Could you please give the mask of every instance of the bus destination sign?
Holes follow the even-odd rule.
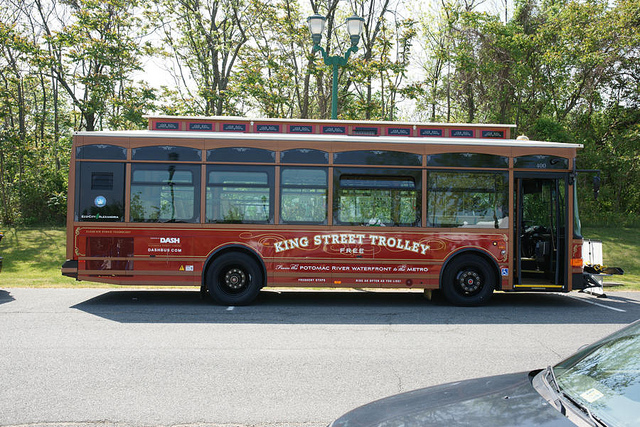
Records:
[[[195,123],[189,123],[189,130],[194,131],[213,131],[213,123],[205,123],[197,122]]]
[[[346,134],[346,127],[344,126],[323,126],[322,129],[322,133],[327,134]]]
[[[179,130],[180,128],[180,123],[178,122],[156,122],[155,125],[155,129],[158,130]]]
[[[462,138],[473,138],[474,136],[474,132],[473,130],[465,129],[452,129],[451,132],[451,137]]]
[[[246,132],[246,128],[247,126],[246,124],[228,123],[224,123],[223,126],[223,131],[232,132]]]
[[[390,136],[411,136],[411,129],[409,128],[405,128],[389,127],[391,128],[387,128],[387,135]]]
[[[279,133],[280,131],[280,125],[272,124],[258,124],[256,127],[256,132],[263,133]]]
[[[482,133],[482,138],[495,138],[504,139],[504,131],[492,130],[483,130]]]
[[[313,126],[309,125],[289,125],[289,133],[313,133]]]
[[[425,128],[427,129],[420,129],[419,134],[420,136],[425,137],[442,137],[443,135],[443,130],[441,129]]]

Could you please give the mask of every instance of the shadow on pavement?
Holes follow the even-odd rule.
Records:
[[[13,301],[15,300],[11,294],[10,293],[10,292],[0,289],[0,304],[8,303]]]
[[[324,290],[320,291],[306,290],[267,290],[262,291],[251,306],[229,307],[216,305],[207,298],[202,298],[199,291],[149,290],[128,290],[108,291],[71,307],[93,315],[123,323],[190,323],[245,324],[498,324],[560,324],[629,323],[640,317],[640,300],[612,294],[606,300],[575,292],[568,294],[530,293],[496,293],[488,305],[480,307],[458,307],[450,305],[440,297],[428,301],[421,292],[376,291],[356,290],[346,291]]]

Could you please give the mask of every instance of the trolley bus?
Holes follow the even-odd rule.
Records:
[[[576,153],[581,145],[512,138],[513,125],[416,123],[152,116],[146,131],[81,132],[74,134],[69,179],[67,230],[67,258],[61,273],[79,280],[125,285],[197,286],[221,305],[251,304],[263,287],[397,288],[441,291],[448,301],[457,305],[478,305],[487,302],[494,291],[539,291],[564,292],[583,288],[582,240],[576,200]]]

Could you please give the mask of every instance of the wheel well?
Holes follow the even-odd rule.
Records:
[[[484,252],[476,249],[471,249],[458,252],[450,256],[444,263],[440,272],[439,283],[439,288],[442,289],[443,275],[449,265],[453,260],[468,256],[475,256],[484,260],[488,263],[491,268],[493,272],[495,283],[494,290],[501,290],[501,277],[499,273],[499,267],[495,260],[490,256]]]
[[[209,268],[215,261],[217,259],[224,254],[236,252],[243,253],[254,259],[258,265],[262,273],[262,282],[265,287],[267,282],[266,267],[263,260],[256,252],[251,249],[241,245],[231,245],[219,249],[210,254],[206,260],[202,271],[201,284],[201,290],[206,290],[206,275]]]

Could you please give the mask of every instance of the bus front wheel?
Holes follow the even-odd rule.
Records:
[[[460,256],[452,261],[446,268],[442,278],[442,290],[445,297],[450,303],[460,306],[477,306],[488,302],[492,295],[495,285],[495,276],[490,265],[483,259],[477,256]]]
[[[206,286],[209,293],[215,302],[222,305],[246,305],[251,303],[257,296],[262,286],[262,274],[260,269],[256,262],[249,256],[243,253],[225,253],[215,260],[212,265],[208,268],[206,276]]]

